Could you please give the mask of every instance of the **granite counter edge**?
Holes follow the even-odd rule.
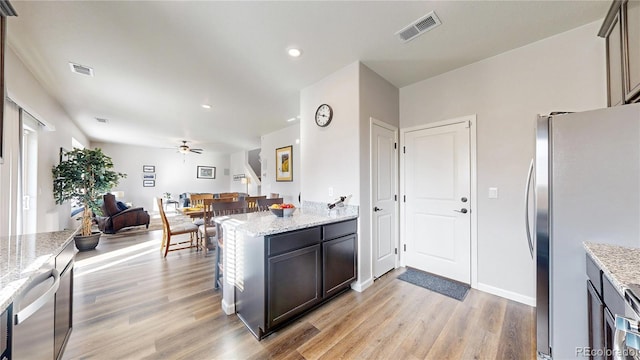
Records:
[[[284,228],[272,229],[264,231],[254,232],[244,229],[240,226],[236,228],[236,230],[245,234],[250,237],[261,237],[271,235],[313,227],[323,225],[345,221],[356,219],[360,216],[357,215],[345,215],[340,217],[332,218],[328,218],[317,221],[314,221],[303,224],[298,224],[290,227]]]
[[[609,267],[601,258],[601,256],[594,251],[593,247],[603,246],[607,247],[618,248],[626,248],[623,246],[597,243],[587,242],[583,242],[583,246],[587,253],[596,264],[602,271],[607,278],[614,286],[620,295],[624,297],[625,291],[628,287],[626,283],[620,279],[616,272]]]
[[[11,282],[1,289],[0,290],[0,311],[6,310],[20,292],[25,289],[38,274],[41,267],[36,268],[24,276]],[[41,262],[44,264],[48,263],[51,259],[59,254],[73,239],[78,232],[80,227],[69,235],[69,237],[58,246],[53,253],[42,255],[47,257]]]

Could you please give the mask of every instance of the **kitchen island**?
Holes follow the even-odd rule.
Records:
[[[588,348],[592,354],[613,354],[617,336],[620,336],[617,326],[617,317],[627,317],[636,323],[640,314],[633,313],[630,306],[630,294],[636,299],[640,294],[640,248],[633,248],[609,244],[602,244],[585,241],[584,246],[586,253],[587,295],[588,327]],[[624,339],[624,330],[621,335]]]
[[[346,206],[329,211],[326,204],[305,202],[302,209],[297,209],[291,217],[278,218],[270,212],[261,212],[230,216],[218,220],[222,225],[224,237],[224,266],[223,309],[228,313],[235,312],[257,339],[261,339],[310,310],[329,300],[334,296],[350,288],[351,283],[357,279],[357,225],[358,207]]]
[[[0,310],[6,309],[12,302],[16,295],[22,291],[38,273],[40,269],[65,248],[73,239],[78,230],[71,230],[0,237]]]
[[[77,230],[60,231],[0,237],[0,307],[2,334],[9,340],[0,344],[0,356],[12,359],[42,359],[61,358],[67,341],[70,335],[72,323],[73,272],[75,253],[73,238]]]

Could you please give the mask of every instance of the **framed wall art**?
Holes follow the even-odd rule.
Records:
[[[146,173],[154,173],[155,171],[155,166],[151,165],[143,165],[143,172]]]
[[[146,180],[155,180],[156,178],[156,174],[154,173],[143,173],[142,176],[143,179]]]
[[[143,180],[143,187],[155,187],[155,180]]]
[[[197,166],[197,178],[208,179],[215,179],[216,173],[216,169],[215,167],[207,166]]]
[[[276,182],[293,181],[293,170],[292,149],[292,145],[287,146],[276,149]]]

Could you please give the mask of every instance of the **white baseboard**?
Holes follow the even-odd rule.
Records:
[[[370,278],[362,282],[361,281],[357,281],[351,284],[351,288],[356,291],[361,292],[362,292],[372,285],[373,285],[373,278]]]
[[[223,311],[226,315],[231,315],[235,313],[235,304],[227,304],[224,299],[223,299],[221,303],[221,307]]]
[[[536,299],[533,297],[524,296],[524,295],[502,289],[491,286],[486,284],[478,283],[477,289],[488,293],[508,299],[514,301],[527,305],[534,307],[536,306]]]

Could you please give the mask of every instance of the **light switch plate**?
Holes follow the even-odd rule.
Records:
[[[498,188],[496,187],[490,187],[489,190],[488,198],[491,199],[497,199],[498,197]]]

